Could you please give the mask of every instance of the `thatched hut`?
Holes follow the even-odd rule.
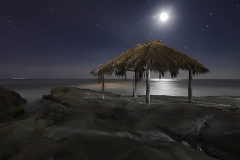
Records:
[[[159,73],[159,76],[164,76],[165,72],[170,72],[172,77],[172,78],[177,77],[178,73],[179,73],[179,69],[185,70],[189,70],[189,82],[188,97],[188,101],[192,101],[192,75],[199,74],[204,74],[210,71],[196,60],[190,57],[183,53],[173,49],[161,43],[161,40],[156,40],[145,43],[136,45],[136,46],[126,51],[114,59],[106,63],[101,65],[97,69],[92,70],[90,74],[97,75],[99,82],[102,81],[104,90],[104,75],[112,75],[114,72],[116,76],[126,76],[126,71],[135,71],[135,96],[136,94],[137,80],[142,79],[144,74],[146,74],[146,102],[150,104],[150,71],[154,71],[155,73]]]

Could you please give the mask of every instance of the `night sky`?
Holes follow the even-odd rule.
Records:
[[[91,75],[89,75],[90,71],[102,63],[109,61],[135,45],[157,39],[161,39],[163,44],[180,51],[196,59],[212,72],[195,78],[240,78],[240,0],[0,0],[0,79],[5,78],[19,77],[34,78],[96,78]],[[160,21],[159,16],[161,12],[166,12],[169,16],[168,20],[164,22]],[[188,78],[186,72],[180,72],[179,78]]]

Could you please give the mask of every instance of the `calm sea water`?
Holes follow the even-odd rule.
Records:
[[[32,112],[43,105],[42,103],[35,103],[42,98],[42,95],[48,95],[53,87],[58,86],[85,88],[101,91],[101,86],[96,79],[57,79],[31,80],[27,79],[25,80],[0,80],[0,86],[9,89],[13,90],[20,94],[24,98],[28,100],[28,102],[25,106],[25,110],[28,112]],[[240,96],[240,79],[194,79],[193,82],[193,96]],[[188,80],[178,79],[160,79],[162,80],[155,79],[151,79],[151,95],[160,95],[183,96],[187,96],[188,88]],[[122,79],[105,79],[105,91],[110,92],[116,93],[122,95],[132,95],[133,85],[132,80],[127,80],[126,82]],[[145,86],[145,81],[141,80],[138,85],[138,94],[144,95],[146,91]]]

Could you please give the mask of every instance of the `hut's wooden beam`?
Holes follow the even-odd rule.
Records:
[[[132,96],[136,95],[135,94],[135,83],[134,85],[135,81],[135,78],[133,74],[133,91]]]
[[[188,90],[188,102],[192,102],[192,81],[193,79],[192,72],[193,71],[189,70],[189,77]]]
[[[102,75],[102,99],[104,99],[105,90],[104,83],[104,75]]]
[[[149,104],[150,104],[150,67],[148,63],[146,66],[146,103]]]
[[[138,73],[135,69],[135,84],[134,93],[134,97],[137,97],[137,89],[138,77]]]

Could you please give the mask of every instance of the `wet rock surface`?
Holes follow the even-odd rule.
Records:
[[[56,87],[51,90],[51,95],[44,97],[52,100],[52,102],[46,106],[37,110],[34,114],[29,115],[27,119],[21,120],[17,120],[5,123],[0,123],[0,159],[52,159],[56,160],[65,159],[86,159],[133,160],[137,159],[166,160],[184,160],[188,159],[197,160],[211,160],[215,159],[226,160],[235,160],[240,159],[240,118],[239,113],[240,101],[233,97],[193,97],[194,103],[186,103],[187,97],[157,96],[151,96],[151,105],[145,105],[145,96],[140,96],[136,98],[128,96],[122,96],[111,93],[106,93],[105,99],[101,99],[101,92],[94,91],[86,89],[81,89],[69,87]]]

